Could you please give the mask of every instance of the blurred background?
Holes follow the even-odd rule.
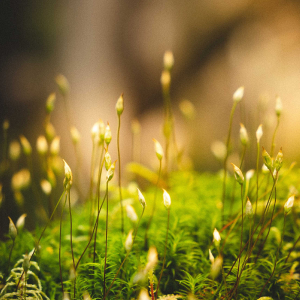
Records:
[[[132,142],[131,123],[133,119],[138,119],[141,125],[141,162],[150,167],[157,166],[157,160],[154,153],[152,137],[162,142],[163,104],[160,80],[163,64],[163,56],[166,49],[174,53],[175,64],[172,72],[171,97],[175,120],[178,145],[191,158],[196,169],[202,171],[216,171],[221,167],[211,154],[211,144],[216,140],[225,141],[232,104],[232,95],[239,86],[245,86],[245,97],[236,112],[233,131],[233,146],[239,151],[238,133],[240,121],[246,126],[250,139],[250,148],[246,155],[246,167],[254,167],[256,148],[255,131],[261,122],[265,128],[261,144],[270,150],[272,134],[276,125],[275,99],[278,94],[283,101],[283,114],[276,141],[276,151],[282,146],[285,157],[290,161],[299,159],[300,69],[300,2],[289,0],[256,1],[246,0],[221,1],[217,0],[161,1],[32,1],[11,1],[3,0],[0,4],[0,110],[1,125],[6,118],[10,121],[9,138],[16,139],[23,133],[34,146],[37,136],[43,133],[43,123],[45,116],[45,101],[50,93],[58,92],[54,79],[60,73],[66,75],[71,87],[69,101],[72,116],[71,121],[81,134],[81,152],[83,156],[84,175],[89,173],[92,144],[90,132],[93,124],[100,119],[111,124],[113,135],[111,150],[113,160],[117,157],[116,146],[117,117],[115,111],[115,104],[120,94],[124,93],[125,110],[122,116],[121,140],[122,162],[123,166],[132,159]],[[61,156],[69,162],[72,168],[74,164],[74,155],[62,99],[58,93],[52,120],[57,133],[61,138]],[[195,107],[195,117],[186,121],[179,108],[180,103],[187,98]]]

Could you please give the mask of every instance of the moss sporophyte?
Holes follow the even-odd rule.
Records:
[[[132,126],[133,163],[122,170],[123,154],[121,120],[127,112],[124,108],[124,94],[120,95],[115,104],[115,121],[119,123],[116,138],[109,125],[98,118],[91,124],[91,159],[86,196],[82,177],[86,174],[80,163],[81,135],[73,121],[69,82],[62,74],[56,78],[58,93],[52,93],[45,99],[44,120],[39,134],[32,139],[22,134],[14,137],[13,122],[3,121],[0,169],[0,207],[5,233],[0,243],[0,300],[15,299],[141,299],[228,299],[296,299],[299,295],[299,233],[297,221],[299,213],[299,170],[283,156],[283,151],[276,139],[283,110],[282,100],[277,97],[274,102],[273,114],[278,121],[272,130],[267,123],[264,115],[260,117],[256,132],[252,132],[253,125],[235,113],[237,106],[244,103],[244,87],[239,87],[232,95],[228,131],[223,141],[214,142],[210,149],[222,165],[221,172],[215,174],[184,170],[188,149],[180,149],[181,140],[177,141],[173,105],[171,101],[174,60],[173,52],[167,51],[164,56],[161,80],[163,121],[163,140],[147,138],[147,144],[154,146],[150,159],[143,157],[140,136],[144,132],[141,123],[135,119]],[[62,99],[65,106],[66,124],[74,152],[65,148],[64,134],[57,135],[53,114]],[[197,106],[185,99],[180,109],[189,121],[195,115]],[[153,168],[144,166],[140,162],[146,159],[153,162]],[[61,153],[67,153],[64,160],[60,157]],[[112,159],[114,152],[118,155],[117,160]],[[266,146],[268,140],[272,141],[270,147]]]

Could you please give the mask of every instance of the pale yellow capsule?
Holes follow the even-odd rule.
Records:
[[[263,135],[262,124],[260,124],[256,132],[257,143],[259,143],[262,136]]]
[[[64,164],[65,176],[64,183],[64,187],[67,191],[68,190],[71,188],[73,182],[73,178],[71,169],[68,164],[67,164],[65,160],[63,160]]]
[[[31,155],[32,151],[32,148],[28,140],[25,136],[21,135],[20,137],[20,141],[22,146],[23,152],[26,155]]]
[[[284,206],[284,210],[286,214],[290,212],[294,204],[294,197],[295,199],[294,195],[290,197],[289,197],[287,201]]]
[[[126,251],[130,251],[132,247],[133,243],[133,230],[130,230],[126,238],[125,243],[125,247]]]
[[[116,105],[116,109],[117,113],[119,116],[123,113],[124,107],[124,103],[123,94],[121,94],[121,95],[118,99]]]
[[[161,160],[163,158],[164,154],[164,153],[163,149],[161,145],[157,140],[153,138],[153,140],[155,148],[155,152],[158,159]]]
[[[172,51],[169,50],[165,52],[164,55],[163,59],[164,69],[169,70],[171,70],[173,68],[174,62],[174,56],[172,52]]]
[[[244,88],[243,86],[239,88],[234,92],[233,97],[233,101],[238,103],[239,102],[241,101],[244,95]]]
[[[171,204],[171,200],[170,196],[164,188],[163,191],[163,196],[164,206],[168,209],[170,208]]]
[[[45,136],[42,135],[38,137],[37,140],[36,144],[37,150],[40,155],[45,155],[47,153],[48,149],[48,144],[46,139]]]

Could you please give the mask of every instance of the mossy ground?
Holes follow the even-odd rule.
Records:
[[[172,201],[170,215],[170,229],[167,248],[166,264],[160,287],[160,295],[174,294],[179,295],[184,299],[211,299],[215,295],[217,299],[223,299],[236,282],[237,264],[233,269],[221,287],[222,273],[213,279],[211,275],[211,264],[208,253],[210,248],[216,259],[219,250],[213,243],[213,229],[218,228],[222,238],[220,246],[222,249],[224,273],[226,275],[239,253],[241,224],[239,219],[234,226],[232,222],[240,211],[240,188],[236,186],[235,200],[230,213],[230,204],[234,182],[233,176],[228,178],[227,193],[225,205],[225,225],[222,231],[221,217],[222,211],[221,195],[222,191],[222,175],[216,174],[177,171],[169,175],[169,191]],[[108,299],[136,299],[141,288],[149,285],[147,278],[143,281],[135,282],[135,275],[146,265],[149,246],[156,246],[159,260],[154,272],[155,278],[159,277],[162,265],[167,221],[167,211],[163,205],[162,192],[158,190],[156,210],[148,235],[148,240],[145,246],[145,231],[152,210],[155,188],[150,186],[144,193],[147,204],[138,232],[136,241],[131,252],[109,294]],[[270,233],[263,250],[255,263],[259,246],[255,248],[241,278],[235,295],[235,299],[257,299],[265,283],[272,273],[277,249],[280,242],[283,226],[284,215],[282,208],[287,199],[291,186],[298,188],[299,169],[288,171],[283,169],[276,191],[277,200],[275,215]],[[294,299],[299,291],[298,267],[299,253],[299,244],[295,248],[286,264],[284,260],[299,235],[299,200],[297,200],[291,214],[287,215],[285,233],[275,273],[262,294],[277,299]],[[33,260],[38,262],[41,271],[38,275],[42,283],[43,290],[50,299],[62,299],[58,257],[60,224],[57,218],[50,225],[41,241],[40,246]],[[99,220],[96,261],[93,265],[92,251],[93,247],[92,243],[77,269],[76,290],[77,299],[82,299],[83,292],[88,291],[92,299],[103,299],[103,279],[105,236],[105,214],[103,209]],[[115,185],[111,185],[109,195],[108,245],[107,287],[108,287],[126,254],[124,243],[126,236],[122,235],[118,189]],[[76,262],[87,244],[89,238],[90,202],[73,207],[73,242],[75,261]],[[73,282],[69,279],[72,262],[70,247],[69,213],[65,209],[62,230],[62,272],[65,290],[73,292]],[[26,253],[33,249],[42,229],[38,228],[31,233],[25,229],[18,234],[12,254],[10,268]],[[8,275],[7,265],[10,248],[12,244],[10,240],[0,242],[0,271],[5,279]],[[123,200],[132,203],[138,215],[143,211],[135,190],[123,188]],[[260,179],[260,195],[272,185],[266,175]],[[249,240],[249,220],[245,218],[243,240],[244,244]],[[255,177],[250,181],[250,200],[255,198],[256,188]],[[125,221],[125,234],[135,226],[126,216]],[[259,201],[258,211],[261,215],[261,208],[269,193]],[[215,294],[221,285],[218,295]],[[102,198],[105,192],[101,192]]]

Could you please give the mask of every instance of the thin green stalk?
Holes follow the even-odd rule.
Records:
[[[166,258],[166,254],[168,239],[169,226],[170,214],[170,207],[168,210],[167,227],[166,237],[164,251],[164,256],[162,269],[160,275],[160,277],[158,281],[156,295],[156,299],[157,299],[159,288],[160,282],[163,274]]]
[[[265,189],[265,193],[263,194],[267,194],[268,192],[268,190],[270,178],[271,177],[273,176],[270,176],[269,172],[268,174],[266,174],[267,177]]]
[[[99,211],[100,205],[100,188],[102,173],[104,162],[105,160],[103,156],[104,152],[104,144],[101,151],[101,152],[99,164],[98,176],[97,189],[97,206]],[[108,151],[108,148],[107,149]]]
[[[94,221],[95,207],[97,207],[96,200],[94,197],[93,191],[94,187],[93,185],[94,181],[95,164],[96,150],[98,149],[97,145],[93,145],[92,156],[91,166],[90,181],[89,195],[91,203],[90,218],[90,228],[92,228]],[[104,148],[103,143],[100,157],[100,166],[102,160]],[[97,197],[98,195],[98,190],[97,192]]]
[[[242,251],[245,249],[247,244],[248,244],[248,247],[243,264],[241,270],[240,275],[239,272],[237,274],[238,278],[234,285],[233,289],[229,292],[231,292],[230,300],[235,292],[235,291],[238,287],[238,282],[239,282],[243,271],[245,267],[246,263],[249,260],[250,256],[251,253],[250,253],[252,237],[253,235],[251,234],[252,222],[250,218],[249,229],[249,238]],[[248,260],[247,259],[247,258],[248,254],[249,256]]]
[[[264,226],[265,218],[266,214],[267,215],[271,202],[272,198],[271,197],[273,193],[273,190],[275,190],[275,201],[276,199],[276,184],[278,180],[278,175],[277,173],[276,178],[275,177],[274,179],[272,174],[273,182],[273,183],[268,200],[262,215],[260,220],[259,225],[260,223],[262,227],[261,228]]]
[[[256,168],[256,201],[255,208],[254,219],[254,223],[255,223],[257,212],[258,199],[259,183],[258,184],[259,180],[259,165],[260,149],[260,144],[258,140],[257,145],[257,151]]]
[[[245,249],[249,242],[249,239],[245,244],[241,251],[240,252],[232,265],[230,269],[227,273],[225,277],[225,279],[228,277],[235,265],[239,258],[241,254]],[[252,233],[251,237],[251,239],[259,226],[258,224],[255,229]],[[255,244],[254,244],[251,249],[251,253],[253,249],[255,245]],[[251,254],[250,252],[249,256]]]
[[[106,274],[107,258],[107,249],[108,233],[108,195],[107,193],[106,201],[107,205],[106,210],[106,232],[105,236],[106,234],[105,245],[105,257],[104,274],[104,279],[103,286],[104,294],[105,296],[106,284]],[[108,182],[107,180],[106,186],[106,190],[108,190]]]
[[[258,241],[261,234],[265,231],[266,227],[263,227],[262,221],[262,217],[259,223],[252,234],[250,239],[248,241],[245,246],[251,241],[252,241],[253,236],[260,224],[261,224],[261,228],[255,241],[254,242],[253,246],[250,249],[249,253],[247,253],[247,255],[244,260],[241,272],[243,271],[247,263],[250,258],[252,252]],[[272,216],[270,220],[269,230],[267,235],[264,241],[265,242],[267,238],[270,231],[271,225],[273,220],[273,216],[274,210],[276,203],[276,201],[275,200],[274,204]],[[255,262],[255,264],[258,257],[257,255]],[[266,207],[265,209],[264,213],[266,211]],[[227,276],[229,274],[228,272]],[[276,198],[274,199],[276,200]]]
[[[99,216],[100,212],[102,208],[102,206],[106,198],[107,198],[107,208],[106,227],[106,240],[107,238],[107,232],[108,212],[108,180],[106,183],[106,191],[105,196],[100,208],[100,188],[101,176],[104,162],[105,158],[103,158],[102,163],[100,159],[99,166],[97,189],[98,207],[98,214],[95,225],[94,230],[95,228],[94,243],[93,262],[95,265],[96,253],[96,249],[97,235]],[[104,291],[105,289],[105,276],[106,262],[106,258],[105,258],[104,277]],[[106,253],[107,251],[107,242],[106,244]],[[93,274],[94,272],[94,264],[93,266]]]
[[[241,256],[242,252],[243,238],[243,229],[244,217],[244,213],[243,209],[244,205],[243,196],[243,186],[242,184],[241,189],[242,211],[241,218],[242,216],[241,228],[241,232],[240,249],[240,254],[238,264],[237,278],[236,285],[237,283],[237,287],[238,289],[239,277],[240,261]],[[246,190],[244,192],[246,195]]]
[[[89,246],[95,233],[95,235],[97,235],[97,231],[99,218],[100,213],[105,200],[108,194],[108,189],[106,189],[106,192],[100,207],[99,208],[97,215],[95,224],[93,228],[93,230],[90,236],[90,238],[87,245],[86,246],[79,259],[75,267],[75,274],[80,262]],[[95,237],[94,244],[94,255],[93,259],[95,263],[96,247],[96,239]],[[93,266],[93,274],[94,272],[94,264]]]
[[[65,192],[65,190],[64,190],[59,199],[49,219],[40,236],[32,254],[29,260],[29,262],[30,262],[32,258],[35,253],[37,248],[39,245],[41,239],[46,229],[50,223],[51,220],[61,200]],[[24,271],[23,271],[20,278],[16,288],[16,290],[18,289],[21,279],[24,273]]]
[[[258,241],[258,238],[257,238],[254,243],[254,244],[250,249],[249,255],[247,252],[247,255],[244,260],[242,268],[242,272],[246,266],[246,265],[250,259],[251,254],[255,246]],[[259,232],[258,236],[262,234],[266,229],[268,227],[272,220],[270,219],[265,226],[266,227],[261,228],[260,232]],[[282,211],[279,211],[279,212],[275,214],[273,219],[275,219],[275,217]],[[253,235],[252,233],[251,237],[250,242],[252,241]],[[248,244],[248,243],[249,242],[245,243]]]
[[[73,142],[74,149],[75,155],[75,160],[74,185],[76,188],[81,199],[84,199],[84,193],[83,193],[79,174],[81,174],[82,160],[82,153],[80,148],[78,144]]]
[[[102,172],[103,166],[105,160],[103,157],[103,151],[104,147],[103,147],[99,164],[98,176],[97,189],[97,194],[98,212],[99,214],[99,210],[101,210],[103,204],[103,201],[100,209],[100,187]],[[94,248],[93,259],[93,263],[95,263],[96,251],[97,232],[98,226],[98,218],[97,218],[95,226],[96,226],[96,231],[94,237]],[[108,194],[108,190],[106,187],[106,197]],[[104,201],[105,200],[105,198],[104,196]]]
[[[278,116],[277,119],[277,123],[273,134],[271,147],[270,156],[273,157],[275,145],[275,139],[276,135],[280,122],[280,116]]]
[[[120,148],[120,135],[121,119],[121,115],[118,114],[118,122],[117,139],[118,159],[119,170],[118,170],[119,188],[120,203],[121,211],[121,215],[122,225],[121,230],[123,236],[124,234],[124,220],[123,205],[122,201],[123,201],[122,195],[121,182],[121,165]]]
[[[278,116],[277,119],[277,123],[273,134],[271,147],[270,156],[273,157],[275,146],[275,139],[277,131],[279,126],[280,120],[280,116]],[[269,181],[270,177],[268,177],[265,189],[267,191],[269,183]]]
[[[112,282],[106,292],[104,296],[103,300],[105,300],[115,281],[118,275],[130,253],[132,249],[132,246],[131,248],[127,253],[118,270],[116,273],[114,278]],[[143,207],[142,213],[141,215],[138,222],[133,239],[132,245],[133,247],[137,234],[140,223],[141,220],[144,213],[145,207],[144,205]]]
[[[146,229],[145,236],[144,241],[145,239],[145,249],[147,249],[148,239],[148,231],[152,222],[154,214],[156,207],[156,203],[158,187],[160,179],[162,167],[162,161],[160,158],[159,163],[160,161],[158,176],[154,197],[153,205],[151,215],[148,222]]]
[[[241,271],[239,278],[240,278],[245,267],[247,263],[250,258],[252,252],[256,244],[259,239],[260,235],[263,234],[263,233],[266,228],[267,227],[263,227],[263,223],[260,230],[260,231],[253,245],[250,249],[249,253],[247,253],[246,257],[245,257]],[[270,231],[271,225],[272,225],[274,209],[276,204],[276,196],[275,199],[272,216],[270,221],[269,230],[264,242],[265,243],[267,238]],[[252,234],[250,238],[245,245],[242,251],[243,251],[246,245],[251,241],[254,234],[261,223],[262,221],[262,217],[259,223]],[[237,288],[237,287],[236,283],[231,291],[232,295],[234,295],[233,294]],[[227,273],[226,277],[228,276],[232,269],[232,267],[228,273]],[[259,253],[256,258],[255,263],[260,253],[259,251]],[[274,180],[274,183],[276,183],[276,180]],[[264,212],[265,212],[267,207],[266,207]],[[262,248],[260,248],[260,251],[261,251]],[[232,297],[231,295],[230,300]],[[275,190],[276,192],[276,187]]]
[[[249,240],[247,253],[251,253],[250,252],[252,241],[251,235],[252,225],[252,219],[253,221],[252,217],[250,220],[249,218]]]
[[[163,90],[164,108],[164,119],[165,117],[164,124],[164,135],[166,139],[165,150],[165,166],[166,174],[168,173],[169,161],[169,157],[170,137],[173,129],[172,126],[172,120],[171,122],[172,115],[170,97],[170,91],[169,86],[167,90]]]
[[[256,263],[259,256],[262,250],[267,239],[270,232],[271,227],[273,219],[274,211],[275,211],[276,201],[276,186],[275,188],[275,195],[274,204],[271,217],[271,221],[270,223],[268,232],[263,242],[262,242],[256,257],[255,262]],[[262,229],[264,225],[264,219],[262,223]],[[267,212],[266,213],[267,215]]]
[[[169,163],[169,159],[170,141],[171,137],[172,137],[176,155],[177,163],[178,165],[179,163],[178,148],[176,140],[176,137],[174,125],[174,118],[171,105],[170,89],[170,85],[166,90],[163,90],[164,106],[164,115],[165,119],[164,124],[164,135],[166,139],[165,154],[165,164],[166,174],[168,173]]]
[[[89,240],[88,243],[85,248],[83,252],[79,258],[76,265],[75,270],[76,271],[78,267],[80,262],[89,246],[92,240],[94,233],[96,229],[96,224],[98,224],[99,216],[103,205],[106,198],[107,194],[108,191],[106,191],[105,195],[102,201],[102,203],[99,210],[98,211],[95,224]]]
[[[285,212],[284,217],[284,221],[283,232],[282,234],[280,243],[277,250],[276,255],[274,266],[272,273],[266,282],[261,291],[259,296],[260,298],[268,282],[270,281],[274,274],[276,268],[278,257],[279,251],[281,247],[285,231],[286,219],[286,215],[287,215]]]
[[[236,181],[234,181],[232,191],[231,201],[230,206],[230,210],[229,214],[231,217],[233,206],[234,201],[235,199],[235,191]],[[246,151],[247,146],[244,146],[243,149],[241,158],[239,167],[242,171],[242,167]]]
[[[71,207],[70,192],[70,188],[68,191],[68,199],[69,207],[70,223],[70,237],[71,251],[72,255],[73,265],[74,271],[75,269],[75,264],[74,253],[73,249],[72,234],[72,216]]]
[[[93,198],[93,184],[95,161],[95,154],[97,146],[96,146],[94,142],[93,141],[92,151],[91,162],[90,177],[89,194],[89,198],[91,202]]]
[[[172,66],[171,68],[164,66],[164,70],[162,73],[161,80],[163,96],[164,106],[164,128],[163,132],[166,140],[166,145],[165,156],[166,160],[165,166],[166,174],[168,174],[169,164],[169,157],[170,144],[171,138],[173,138],[173,142],[175,149],[176,152],[177,164],[179,159],[178,154],[178,149],[176,141],[174,126],[174,119],[171,104],[170,90],[171,78],[171,72]]]
[[[222,197],[222,226],[224,223],[224,208],[225,204],[226,188],[227,169],[227,162],[229,151],[229,147],[231,134],[233,118],[234,114],[237,104],[237,102],[234,102],[230,115],[229,127],[228,132],[226,144],[226,153],[223,165],[224,175],[223,173],[223,178]]]
[[[61,254],[61,245],[62,229],[62,224],[63,214],[67,200],[67,193],[65,196],[65,201],[63,205],[62,212],[61,210],[60,226],[60,230],[59,247],[59,262],[60,274],[62,290],[62,294],[64,294],[63,280],[62,275],[62,271]]]
[[[237,262],[239,257],[244,250],[246,246],[247,246],[249,241],[247,241],[242,250],[238,255],[230,269],[227,273],[225,279],[228,277],[236,263]],[[252,239],[258,228],[262,222],[263,216],[266,210],[266,206],[265,209],[261,218],[259,222],[256,227],[252,233],[251,238]],[[258,236],[255,241],[251,248],[251,250],[249,254],[249,258],[252,252],[255,246],[259,236],[261,233],[262,231],[262,227],[258,235]],[[274,181],[270,194],[268,199],[268,203],[271,199],[271,197],[273,193],[273,188],[274,190],[277,181]]]
[[[75,300],[76,290],[76,279],[75,264],[74,253],[73,249],[72,234],[72,218],[71,207],[70,192],[70,188],[68,191],[69,206],[70,222],[70,236],[71,250],[73,263],[74,275],[74,298]]]

